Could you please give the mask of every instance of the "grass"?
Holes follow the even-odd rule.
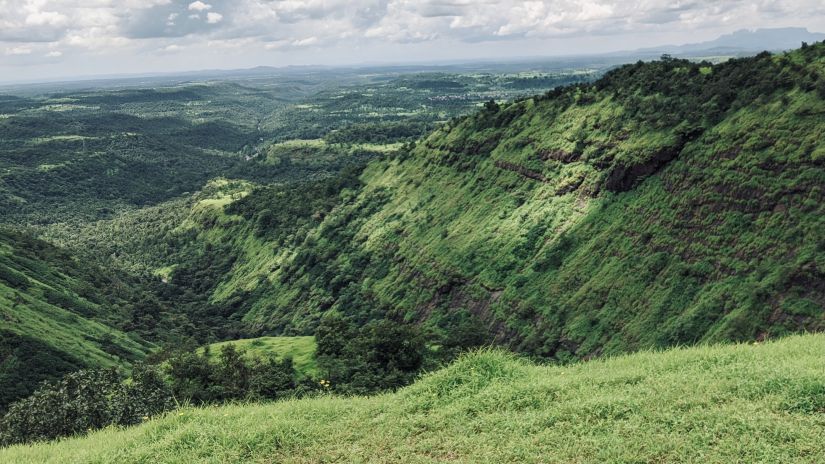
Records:
[[[0,233],[0,262],[8,271],[25,278],[25,284],[15,286],[0,279],[0,328],[15,334],[40,341],[54,350],[64,353],[91,366],[128,366],[131,360],[142,358],[154,345],[129,336],[106,322],[120,316],[112,309],[79,294],[88,292],[78,272],[97,272],[94,268],[87,268],[67,255],[61,254],[41,242],[13,234]],[[4,359],[8,366],[14,366],[14,359]],[[8,381],[0,375],[0,386]]]
[[[395,393],[366,398],[324,397],[283,402],[180,410],[128,430],[108,429],[88,436],[54,443],[15,447],[0,451],[0,462],[31,463],[95,462],[182,463],[254,462],[259,463],[357,462],[385,463],[496,462],[628,463],[632,462],[705,463],[757,462],[810,463],[825,461],[825,384],[822,356],[825,351],[825,335],[806,335],[758,345],[744,344],[649,352],[558,367],[535,366],[501,351],[482,351],[467,355],[446,369],[424,376],[418,383]]]
[[[282,337],[264,337],[221,342],[209,345],[211,356],[218,356],[221,348],[225,345],[231,344],[244,351],[251,356],[275,356],[279,358],[292,357],[295,369],[300,373],[307,376],[316,377],[319,372],[315,358],[316,344],[313,336],[284,336]]]
[[[118,350],[134,358],[141,358],[154,345],[142,345],[122,332],[94,320],[83,317],[60,307],[23,295],[21,304],[15,305],[15,300],[20,294],[0,283],[0,320],[6,321],[5,328],[17,334],[40,340],[55,349],[82,360],[88,365],[106,367],[128,365],[128,360],[111,353],[107,353],[99,341],[106,337],[111,337],[112,342],[117,346]]]

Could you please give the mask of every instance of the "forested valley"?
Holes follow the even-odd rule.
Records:
[[[546,420],[576,421],[594,414],[608,423],[625,417],[610,395],[621,395],[644,411],[656,410],[643,396],[657,386],[638,366],[647,366],[661,376],[673,406],[690,382],[690,368],[674,377],[665,365],[706,363],[744,373],[741,389],[714,380],[684,393],[689,408],[700,407],[714,391],[736,405],[770,390],[770,399],[753,407],[778,417],[759,434],[791,427],[800,443],[815,443],[825,409],[825,385],[816,351],[825,330],[825,57],[825,43],[814,43],[790,52],[719,60],[671,58],[626,64],[588,63],[559,69],[400,71],[301,71],[277,76],[179,82],[145,87],[126,82],[104,89],[33,89],[0,97],[0,446],[80,435],[112,425],[154,427],[155,420],[184,421],[188,410],[204,424],[217,424],[221,411],[243,428],[242,401],[277,409],[280,418],[297,408],[309,415],[358,405],[333,418],[362,423],[376,410],[424,434],[429,425],[403,422],[433,410],[454,428],[450,413],[477,420],[472,404],[506,400],[505,420],[572,393],[558,385],[539,393],[536,379],[567,374],[579,385],[571,404],[583,405],[586,387],[605,403]],[[777,371],[754,366],[745,348],[764,343],[767,357],[788,365]],[[754,446],[748,458],[788,456],[785,449]],[[322,443],[326,425],[313,423],[305,433]],[[700,345],[653,358],[655,351]]]

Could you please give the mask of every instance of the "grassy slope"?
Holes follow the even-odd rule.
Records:
[[[87,437],[40,445],[15,447],[0,452],[0,461],[21,463],[192,462],[591,462],[823,462],[825,455],[821,444],[825,436],[825,381],[822,376],[825,335],[795,336],[755,346],[749,344],[691,348],[656,353],[650,352],[559,367],[537,367],[497,351],[467,355],[446,369],[427,375],[414,385],[395,393],[369,398],[343,398],[327,397],[269,404],[183,410],[127,430],[109,429]]]
[[[318,373],[318,367],[314,355],[317,347],[313,336],[300,336],[296,337],[262,337],[251,339],[243,339],[216,343],[209,345],[211,356],[217,356],[224,345],[231,344],[245,351],[248,355],[261,357],[272,356],[279,358],[292,357],[295,368],[299,373],[315,377]]]
[[[252,305],[245,319],[254,326],[294,333],[308,332],[327,307],[364,317],[381,310],[438,325],[456,311],[468,311],[488,325],[493,334],[532,354],[566,359],[702,341],[761,339],[803,329],[825,329],[825,226],[824,147],[818,135],[824,132],[825,44],[787,55],[755,58],[708,68],[679,62],[632,66],[594,86],[518,102],[491,114],[483,112],[434,132],[404,159],[371,163],[362,177],[365,186],[357,195],[345,189],[338,207],[324,215],[316,228],[299,230],[288,240],[273,244],[251,234],[252,225],[234,218],[232,231],[210,229],[202,235],[217,242],[234,242],[241,258],[215,294],[216,302],[244,299]]]
[[[116,278],[104,275],[101,270],[84,264],[59,249],[47,244],[16,233],[0,231],[0,318],[3,322],[0,340],[0,409],[7,401],[26,395],[40,380],[51,379],[81,367],[127,366],[135,360],[143,357],[154,345],[127,335],[112,327],[124,317],[111,304],[123,290],[118,287],[125,284]]]

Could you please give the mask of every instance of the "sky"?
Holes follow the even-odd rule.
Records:
[[[0,0],[0,81],[44,80],[67,77],[316,64],[330,65],[419,62],[585,54],[705,41],[739,29],[792,26],[825,32],[825,0],[730,1],[722,0],[549,0],[527,1],[499,0],[25,0]]]

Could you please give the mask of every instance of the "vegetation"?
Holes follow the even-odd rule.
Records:
[[[586,79],[593,74],[570,70],[558,73],[531,87],[508,89],[509,75],[457,75],[466,87],[457,95],[455,90],[416,84],[448,79],[443,75],[413,74],[401,77],[387,71],[362,75],[343,70],[303,75],[275,75],[241,83],[231,81],[160,84],[153,88],[123,88],[76,91],[63,90],[15,97],[0,95],[0,153],[0,212],[5,223],[45,225],[70,222],[75,228],[86,222],[117,217],[120,213],[150,206],[199,190],[208,180],[222,176],[264,183],[285,182],[328,175],[351,163],[363,161],[375,154],[374,148],[362,144],[388,145],[420,137],[437,121],[468,112],[483,98],[506,98],[546,89],[547,84]],[[296,150],[267,154],[273,142],[324,138],[337,146],[321,150]]]
[[[206,404],[242,400],[255,400],[274,399],[301,394],[313,386],[312,382],[304,383],[298,391],[296,381],[297,375],[291,358],[276,359],[272,358],[247,357],[232,344],[225,344],[214,361],[207,349],[203,353],[185,352],[168,359],[167,369],[171,384],[171,390],[179,403]]]
[[[558,367],[535,366],[498,351],[482,351],[467,355],[446,369],[425,376],[414,385],[395,393],[365,398],[342,398],[333,396],[265,404],[183,409],[125,430],[111,428],[80,438],[0,450],[0,461],[20,463],[107,462],[162,462],[171,463],[226,462],[589,462],[818,462],[825,459],[822,446],[825,385],[821,374],[825,337],[810,334],[757,345],[718,346],[643,353]]]
[[[111,425],[127,426],[137,424],[181,404],[205,405],[234,401],[269,400],[300,396],[329,386],[325,383],[298,376],[289,357],[277,359],[273,356],[255,356],[238,349],[234,344],[226,343],[216,356],[212,356],[208,347],[200,352],[178,352],[159,367],[138,364],[126,380],[114,368],[75,371],[54,382],[45,382],[30,396],[12,403],[0,420],[0,446],[46,440],[81,434]]]
[[[90,429],[149,422],[129,431],[104,430],[86,440],[0,451],[0,460],[37,461],[46,452],[66,461],[212,460],[283,461],[353,460],[353,452],[377,461],[695,461],[818,461],[822,430],[821,336],[792,337],[761,347],[741,345],[656,353],[577,364],[580,360],[683,345],[757,341],[825,330],[825,144],[825,47],[825,42],[780,55],[765,54],[713,64],[671,58],[616,67],[592,83],[593,72],[467,73],[288,75],[252,79],[246,84],[219,82],[0,97],[0,216],[0,409],[4,444],[81,434]],[[478,351],[404,389],[425,371],[434,371],[467,351],[492,343],[557,367],[538,367],[498,351]],[[186,409],[155,420],[143,419],[170,409],[174,401],[210,408]],[[217,407],[223,403],[285,400],[275,405]],[[324,395],[384,393],[379,397],[344,400]],[[141,366],[142,359],[157,363],[159,371]],[[533,83],[545,93],[527,97]],[[292,400],[311,392],[322,398]]]
[[[5,446],[17,443],[51,439],[79,434],[114,424],[123,426],[137,424],[171,408],[173,404],[170,391],[159,372],[140,365],[134,371],[128,383],[123,383],[115,369],[83,370],[71,373],[53,383],[46,383],[26,399],[14,403],[0,421],[0,445]]]
[[[654,347],[732,340],[759,340],[802,330],[825,329],[823,274],[825,254],[822,147],[817,135],[825,130],[820,117],[825,103],[816,86],[824,77],[825,45],[818,44],[788,54],[759,56],[714,64],[671,59],[630,65],[613,70],[591,85],[576,85],[512,103],[490,102],[474,115],[449,121],[422,141],[407,145],[399,154],[371,162],[355,180],[352,173],[293,189],[285,187],[256,188],[221,209],[191,218],[189,232],[195,247],[176,255],[176,272],[211,273],[211,302],[231,308],[232,316],[261,334],[311,334],[326,313],[337,311],[357,325],[381,319],[419,323],[432,345],[476,345],[494,340],[538,358],[563,361]],[[187,257],[204,253],[205,246],[236,256],[230,272],[223,275]],[[473,333],[484,333],[483,340],[473,340]]]
[[[360,328],[355,327],[338,314],[329,314],[317,328],[315,337],[318,343],[317,356],[325,387],[344,393],[364,394],[405,386],[411,382],[424,364],[426,350],[424,339],[415,327],[407,325],[400,325],[391,321],[373,321]]]
[[[284,359],[290,358],[298,375],[311,378],[321,378],[316,358],[316,344],[314,336],[297,336],[293,337],[265,337],[226,341],[212,344],[204,349],[215,359],[224,346],[232,345],[239,351],[251,357]]]
[[[143,303],[146,293],[132,286],[133,278],[115,271],[105,272],[93,263],[85,263],[66,251],[21,233],[0,229],[0,319],[3,323],[0,332],[0,414],[11,401],[28,396],[41,381],[56,379],[69,372],[86,367],[129,366],[156,346],[136,333],[128,331],[129,319]]]

